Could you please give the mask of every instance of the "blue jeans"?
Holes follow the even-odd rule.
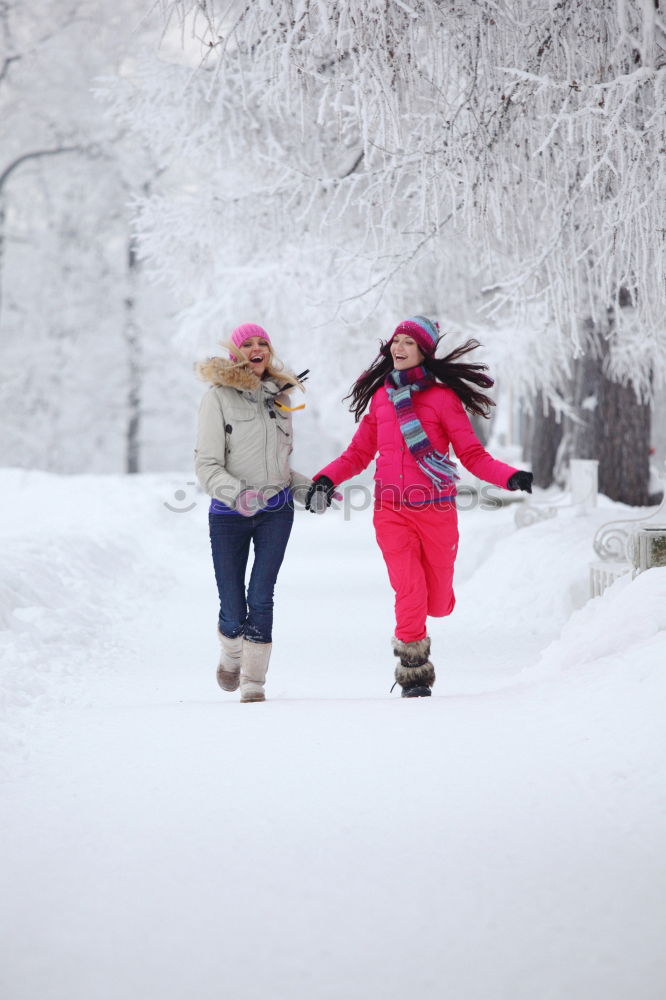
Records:
[[[250,517],[235,515],[208,515],[212,555],[220,603],[219,628],[224,635],[234,637],[243,634],[250,642],[267,643],[272,642],[273,605],[274,587],[283,559],[293,523],[294,514],[293,501],[277,509],[260,512]],[[254,548],[254,561],[246,594],[245,579],[251,541]]]

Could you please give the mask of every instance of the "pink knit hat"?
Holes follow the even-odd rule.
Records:
[[[265,339],[271,345],[271,341],[269,335],[261,326],[251,323],[247,323],[237,327],[232,333],[230,339],[234,346],[240,347],[247,338],[258,337]]]
[[[433,355],[440,337],[438,323],[431,320],[424,316],[418,315],[405,320],[398,325],[391,336],[390,341],[398,334],[404,334],[413,338],[426,356]]]

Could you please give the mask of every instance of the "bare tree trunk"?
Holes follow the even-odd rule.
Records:
[[[142,368],[142,348],[139,328],[136,319],[136,290],[138,263],[134,238],[130,237],[127,254],[127,295],[125,299],[125,317],[124,334],[127,350],[128,372],[128,394],[127,398],[128,414],[126,437],[126,472],[131,475],[140,472],[140,432],[141,410]]]
[[[636,506],[643,506],[649,504],[649,456],[651,421],[651,407],[639,400],[631,384],[624,386],[604,379],[600,418],[604,425],[604,432],[600,438],[599,490],[612,499]]]
[[[534,485],[546,489],[553,484],[555,477],[555,464],[558,452],[563,435],[563,421],[556,414],[550,403],[539,393],[535,402],[534,411],[531,422],[531,428],[529,448],[529,457],[534,478]]]
[[[651,421],[651,406],[638,400],[632,384],[622,385],[612,381],[605,375],[605,360],[607,341],[600,339],[600,348],[595,356],[590,355],[578,361],[575,380],[574,401],[579,420],[572,428],[572,457],[599,460],[599,490],[613,500],[636,506],[648,505],[649,499],[649,456]]]
[[[64,146],[53,149],[37,150],[26,153],[19,156],[5,167],[0,174],[0,313],[2,306],[2,271],[4,260],[4,244],[5,240],[4,229],[6,214],[6,206],[5,191],[7,183],[17,169],[27,162],[71,152],[80,152],[82,147],[74,146]],[[5,69],[7,64],[6,60]]]
[[[576,414],[571,430],[571,457],[582,459],[595,459],[601,461],[600,450],[600,440],[604,431],[601,415],[601,402],[603,394],[603,360],[600,356],[586,355],[576,361],[575,368],[573,392],[573,404]]]

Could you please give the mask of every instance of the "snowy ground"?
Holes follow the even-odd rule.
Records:
[[[564,510],[557,518],[517,532],[511,507],[462,513],[456,611],[449,621],[432,621],[433,655],[439,677],[435,697],[411,702],[390,694],[392,600],[368,514],[298,515],[278,592],[275,646],[266,704],[244,705],[216,688],[215,598],[202,498],[174,478],[59,477],[4,469],[0,476],[3,503],[0,644],[3,667],[2,955],[0,989],[5,1000],[219,1000],[343,1000],[453,997],[457,1000],[661,1000],[666,989],[666,891],[663,715],[666,686],[666,570],[653,570],[586,605],[590,542],[596,525],[619,514],[610,505],[582,518]]]

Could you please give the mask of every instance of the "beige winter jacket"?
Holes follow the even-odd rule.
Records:
[[[292,413],[275,406],[276,402],[290,405],[289,397],[272,378],[260,379],[249,369],[221,358],[215,358],[202,367],[202,374],[213,383],[202,399],[199,411],[195,466],[198,481],[206,493],[231,507],[244,489],[261,490],[266,499],[288,486],[292,488],[296,499],[301,501],[312,480],[290,469],[289,458],[292,451]]]

